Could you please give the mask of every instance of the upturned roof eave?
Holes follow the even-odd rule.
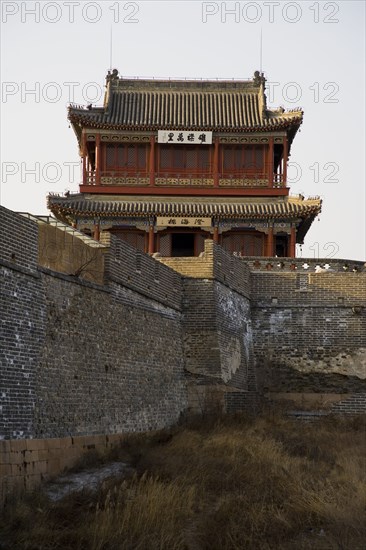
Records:
[[[300,202],[287,201],[280,204],[262,203],[247,205],[241,202],[236,204],[216,203],[206,203],[201,205],[198,201],[183,205],[179,200],[166,203],[163,199],[154,203],[147,200],[138,202],[125,200],[117,201],[97,201],[81,198],[72,199],[48,195],[48,207],[56,215],[90,218],[111,218],[171,215],[183,215],[187,217],[193,217],[204,215],[217,218],[268,219],[313,219],[320,213],[322,203],[320,199],[314,200],[304,200]]]
[[[296,131],[302,123],[303,118],[302,115],[295,118],[285,118],[275,123],[271,123],[271,119],[265,119],[262,124],[246,126],[221,126],[217,125],[213,126],[193,125],[175,125],[135,124],[128,125],[124,124],[114,124],[96,121],[91,118],[75,115],[70,115],[69,119],[71,123],[75,128],[86,129],[95,129],[121,131],[157,131],[160,129],[175,131],[189,131],[189,130],[231,133],[248,132],[270,132],[272,131],[292,129]],[[269,122],[266,125],[264,122]]]

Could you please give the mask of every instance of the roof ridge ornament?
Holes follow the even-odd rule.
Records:
[[[117,69],[113,69],[111,72],[109,69],[106,77],[106,81],[107,83],[111,81],[117,81],[119,78],[119,72]]]
[[[259,85],[263,84],[264,88],[265,86],[266,78],[264,77],[264,73],[257,70],[254,72],[254,76],[253,78],[254,84],[259,86]]]

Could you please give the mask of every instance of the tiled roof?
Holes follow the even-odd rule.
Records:
[[[151,216],[214,216],[227,218],[234,217],[253,219],[288,218],[292,219],[301,218],[313,218],[321,211],[321,199],[308,200],[288,198],[282,200],[263,202],[244,200],[229,201],[225,200],[201,200],[195,198],[180,200],[176,197],[172,200],[157,199],[153,197],[147,197],[140,199],[133,197],[129,199],[123,198],[115,200],[102,200],[93,198],[86,198],[81,194],[66,198],[54,195],[48,197],[49,207],[55,215],[79,217],[87,217],[116,218],[126,216],[130,217]]]
[[[107,89],[104,107],[100,108],[73,106],[69,107],[69,118],[72,123],[84,127],[109,129],[194,129],[224,131],[239,131],[272,130],[298,126],[302,123],[303,112],[299,109],[287,113],[282,109],[271,111],[266,108],[265,79],[257,74],[252,81],[202,81],[180,80],[134,80],[120,78],[115,74],[107,76]]]

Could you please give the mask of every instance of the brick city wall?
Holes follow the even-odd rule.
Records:
[[[247,391],[254,383],[254,363],[252,339],[250,324],[250,307],[249,300],[245,297],[216,281],[208,279],[186,278],[184,282],[183,314],[182,321],[184,358],[191,403],[194,395],[197,399],[197,408],[192,404],[192,409],[205,410],[212,407],[209,403],[212,399],[215,403],[214,407],[218,408],[218,399],[221,403],[221,409],[225,408],[223,400],[225,392],[230,388],[236,388]],[[218,385],[222,387],[219,391]],[[201,389],[197,390],[198,385]]]
[[[84,242],[76,235],[80,232],[69,232],[59,229],[56,225],[52,225],[43,222],[38,224],[38,257],[39,265],[54,271],[73,276],[77,276],[82,274],[82,279],[99,284],[103,284],[104,278],[104,256],[107,249],[104,247],[93,247]]]
[[[213,279],[213,255],[212,246],[209,250],[206,245],[205,252],[198,257],[176,257],[178,258],[161,257],[158,253],[153,256],[161,263],[171,268],[185,277],[189,277],[207,279]]]
[[[248,390],[244,393],[226,391],[224,398],[227,410],[246,409],[256,401],[255,389],[267,394],[284,395],[323,393],[341,395],[347,391],[353,405],[335,406],[334,411],[364,412],[364,402],[366,371],[366,274],[364,263],[345,260],[327,260],[262,258],[243,259],[232,256],[209,240],[205,244],[205,251],[200,258],[185,258],[159,259],[184,274],[184,324],[186,368],[189,372],[206,376],[204,383],[209,384],[209,376],[223,379],[226,385]],[[318,273],[314,270],[325,265],[329,268]],[[236,375],[236,365],[240,363],[241,367]],[[203,383],[199,377],[194,384]]]
[[[112,236],[109,252],[105,249],[98,252],[97,280],[77,266],[86,256],[81,249],[76,263],[70,264],[65,246],[56,266],[47,262],[48,243],[70,239],[51,230],[40,231],[37,223],[0,207],[1,345],[0,438],[8,440],[33,438],[50,441],[85,436],[97,438],[101,435],[159,428],[174,423],[187,408],[203,411],[217,407],[231,412],[238,410],[258,410],[260,401],[258,389],[270,399],[317,395],[325,408],[334,412],[355,413],[365,411],[365,270],[361,262],[346,266],[340,260],[328,273],[313,273],[314,265],[307,272],[299,260],[285,261],[235,258],[210,241],[206,241],[204,253],[198,258],[150,258]],[[43,451],[40,468],[55,473],[55,464]],[[26,484],[26,474],[16,462],[10,473],[22,478],[16,482]],[[10,483],[8,461],[6,479]]]
[[[39,363],[39,358],[44,345],[44,328],[46,309],[42,294],[42,285],[41,276],[37,269],[38,263],[38,233],[36,224],[1,207],[0,225],[0,337],[0,438],[24,438],[33,436],[34,407],[36,396],[35,378]]]
[[[111,256],[107,268],[108,284],[97,285],[81,278],[58,273],[38,265],[38,225],[1,207],[1,322],[1,438],[54,437],[155,429],[172,424],[186,408],[186,390],[183,375],[183,357],[181,331],[181,276],[147,256],[139,256],[133,248],[112,239]]]
[[[181,276],[175,271],[156,261],[147,255],[138,251],[134,248],[116,237],[112,235],[110,252],[105,259],[105,275],[106,281],[123,285],[125,288],[172,308],[176,310],[181,310],[182,290],[182,283]]]
[[[102,455],[107,453],[114,447],[119,446],[125,437],[121,434],[111,434],[109,435],[83,436],[56,438],[6,440],[0,441],[0,502],[5,503],[8,498],[36,488],[41,482],[56,476],[65,469],[72,467],[86,455],[92,451]]]
[[[234,387],[236,392],[245,390],[245,396],[250,389],[256,388],[250,310],[250,271],[247,265],[237,260],[233,256],[214,244],[212,240],[206,240],[204,252],[199,257],[181,258],[156,258],[162,263],[171,267],[183,275],[183,314],[182,321],[185,368],[187,376],[190,409],[197,412],[215,409],[227,410],[227,393]],[[246,399],[242,396],[241,403]]]
[[[208,279],[213,279],[238,292],[245,297],[250,298],[251,292],[251,274],[250,267],[244,262],[236,258],[209,239],[206,239],[204,251],[199,257],[177,258],[169,258],[157,256],[158,261],[170,267],[185,277],[189,278]]]
[[[252,273],[252,315],[254,350],[257,366],[257,376],[264,391],[281,392],[364,392],[366,388],[366,272],[345,273],[330,272],[324,273],[305,273],[287,272],[265,273],[260,272]]]
[[[64,277],[44,274],[42,278],[46,305],[45,341],[36,378],[37,397],[35,403],[34,437],[63,437],[67,435],[111,433],[157,429],[170,425],[186,407],[181,340],[180,312],[138,294],[115,283],[108,291],[72,281]]]

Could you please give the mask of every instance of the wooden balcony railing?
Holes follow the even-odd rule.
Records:
[[[154,174],[153,181],[149,172],[143,172],[116,170],[101,171],[98,179],[97,172],[95,170],[87,172],[83,185],[90,186],[147,186],[152,184],[158,186],[196,186],[211,187],[215,186],[222,187],[271,187],[280,188],[286,185],[283,174],[273,174],[273,182],[268,182],[268,173],[240,172],[231,172],[215,174],[211,172],[158,172]]]
[[[200,186],[207,187],[214,186],[214,175],[210,172],[159,172],[155,174],[154,182],[156,186]]]
[[[149,176],[146,172],[142,172],[112,171],[101,171],[100,173],[99,182],[96,171],[89,171],[86,175],[86,182],[84,182],[84,185],[98,186],[103,185],[148,185],[150,180]]]
[[[256,172],[252,170],[250,171],[224,172],[218,175],[219,187],[268,187],[269,185],[267,172]]]
[[[284,175],[279,173],[275,174],[273,174],[273,187],[284,187],[286,186],[286,182],[284,179]]]

